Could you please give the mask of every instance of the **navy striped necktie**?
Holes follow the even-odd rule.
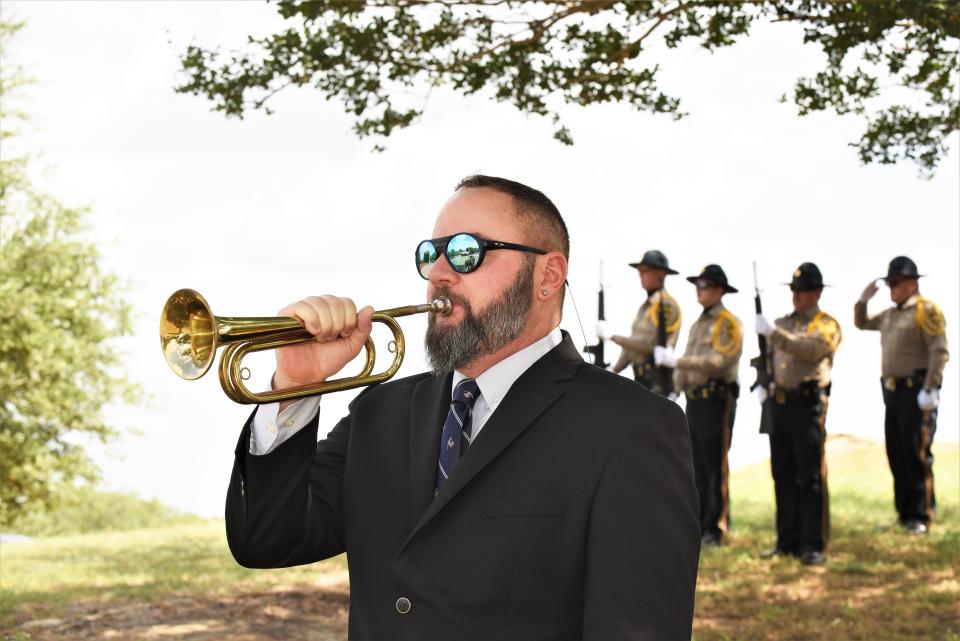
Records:
[[[451,404],[445,421],[441,438],[435,493],[435,497],[440,489],[453,473],[460,459],[472,440],[472,409],[479,394],[479,388],[474,380],[468,378],[461,381],[454,390]]]

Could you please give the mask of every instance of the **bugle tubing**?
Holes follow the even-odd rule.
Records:
[[[365,343],[365,361],[362,371],[356,376],[324,381],[286,389],[253,393],[244,384],[246,369],[241,366],[242,359],[249,353],[280,348],[315,340],[298,319],[289,317],[230,317],[214,316],[203,296],[191,289],[181,289],[171,294],[162,310],[160,324],[161,349],[170,368],[181,378],[194,381],[204,375],[212,366],[217,348],[224,346],[219,367],[219,376],[222,388],[229,398],[240,404],[258,404],[289,400],[361,387],[389,380],[400,369],[405,353],[405,339],[397,318],[422,313],[448,314],[452,307],[447,298],[439,298],[427,304],[403,306],[374,312],[372,321],[386,325],[393,335],[393,360],[390,366],[380,373],[372,374],[376,360],[376,347],[370,336]]]

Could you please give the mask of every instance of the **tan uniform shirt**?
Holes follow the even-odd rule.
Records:
[[[719,303],[704,311],[691,328],[684,355],[679,359],[674,374],[674,386],[678,390],[707,384],[710,379],[717,379],[729,383],[737,381],[739,361],[742,351],[742,323]]]
[[[787,390],[796,390],[803,382],[814,381],[822,388],[830,384],[830,376],[834,355],[842,339],[839,323],[832,317],[815,307],[802,313],[795,312],[776,320],[774,330],[770,337],[772,348],[773,374],[777,387]]]
[[[881,334],[882,376],[901,377],[913,376],[917,370],[928,370],[923,385],[925,389],[932,389],[940,386],[944,368],[949,358],[945,328],[945,320],[939,306],[915,293],[901,306],[890,307],[876,316],[869,316],[866,303],[858,301],[854,309],[854,321],[857,328],[868,330],[879,330]]]
[[[659,324],[659,306],[662,295],[664,303],[664,316],[666,323],[666,341],[668,346],[675,347],[678,339],[682,318],[680,307],[674,298],[665,290],[661,289],[648,297],[639,310],[633,323],[630,337],[616,336],[612,338],[613,342],[622,347],[623,351],[614,369],[618,372],[631,363],[641,364],[650,358],[657,343],[657,336]]]

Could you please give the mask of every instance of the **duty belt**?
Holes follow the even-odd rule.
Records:
[[[789,390],[781,387],[776,387],[774,391],[774,399],[778,405],[783,405],[789,402],[794,403],[798,402],[807,403],[812,403],[818,400],[821,394],[829,396],[832,384],[820,388],[818,381],[805,381],[799,385],[796,389]]]
[[[655,361],[651,357],[640,363],[635,363],[633,366],[634,375],[636,380],[646,379],[656,368]]]
[[[922,388],[926,377],[926,370],[919,370],[912,376],[899,377],[889,376],[884,376],[880,378],[884,389],[892,392],[898,389],[918,389]]]
[[[665,396],[673,392],[672,369],[666,368],[668,372],[663,381],[657,374],[658,369],[651,357],[642,363],[633,365],[634,379],[652,391]]]
[[[729,392],[735,398],[739,396],[739,385],[735,382],[727,382],[717,379],[711,379],[707,384],[699,386],[688,386],[684,388],[684,392],[688,400],[705,400],[723,397]]]

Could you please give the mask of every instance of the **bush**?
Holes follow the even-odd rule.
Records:
[[[178,511],[154,499],[146,500],[135,495],[100,491],[90,486],[66,487],[57,499],[56,507],[49,511],[25,513],[16,523],[14,529],[17,533],[32,536],[47,536],[66,535],[102,531],[116,531],[158,527],[189,523],[197,523],[204,520],[197,516]]]

